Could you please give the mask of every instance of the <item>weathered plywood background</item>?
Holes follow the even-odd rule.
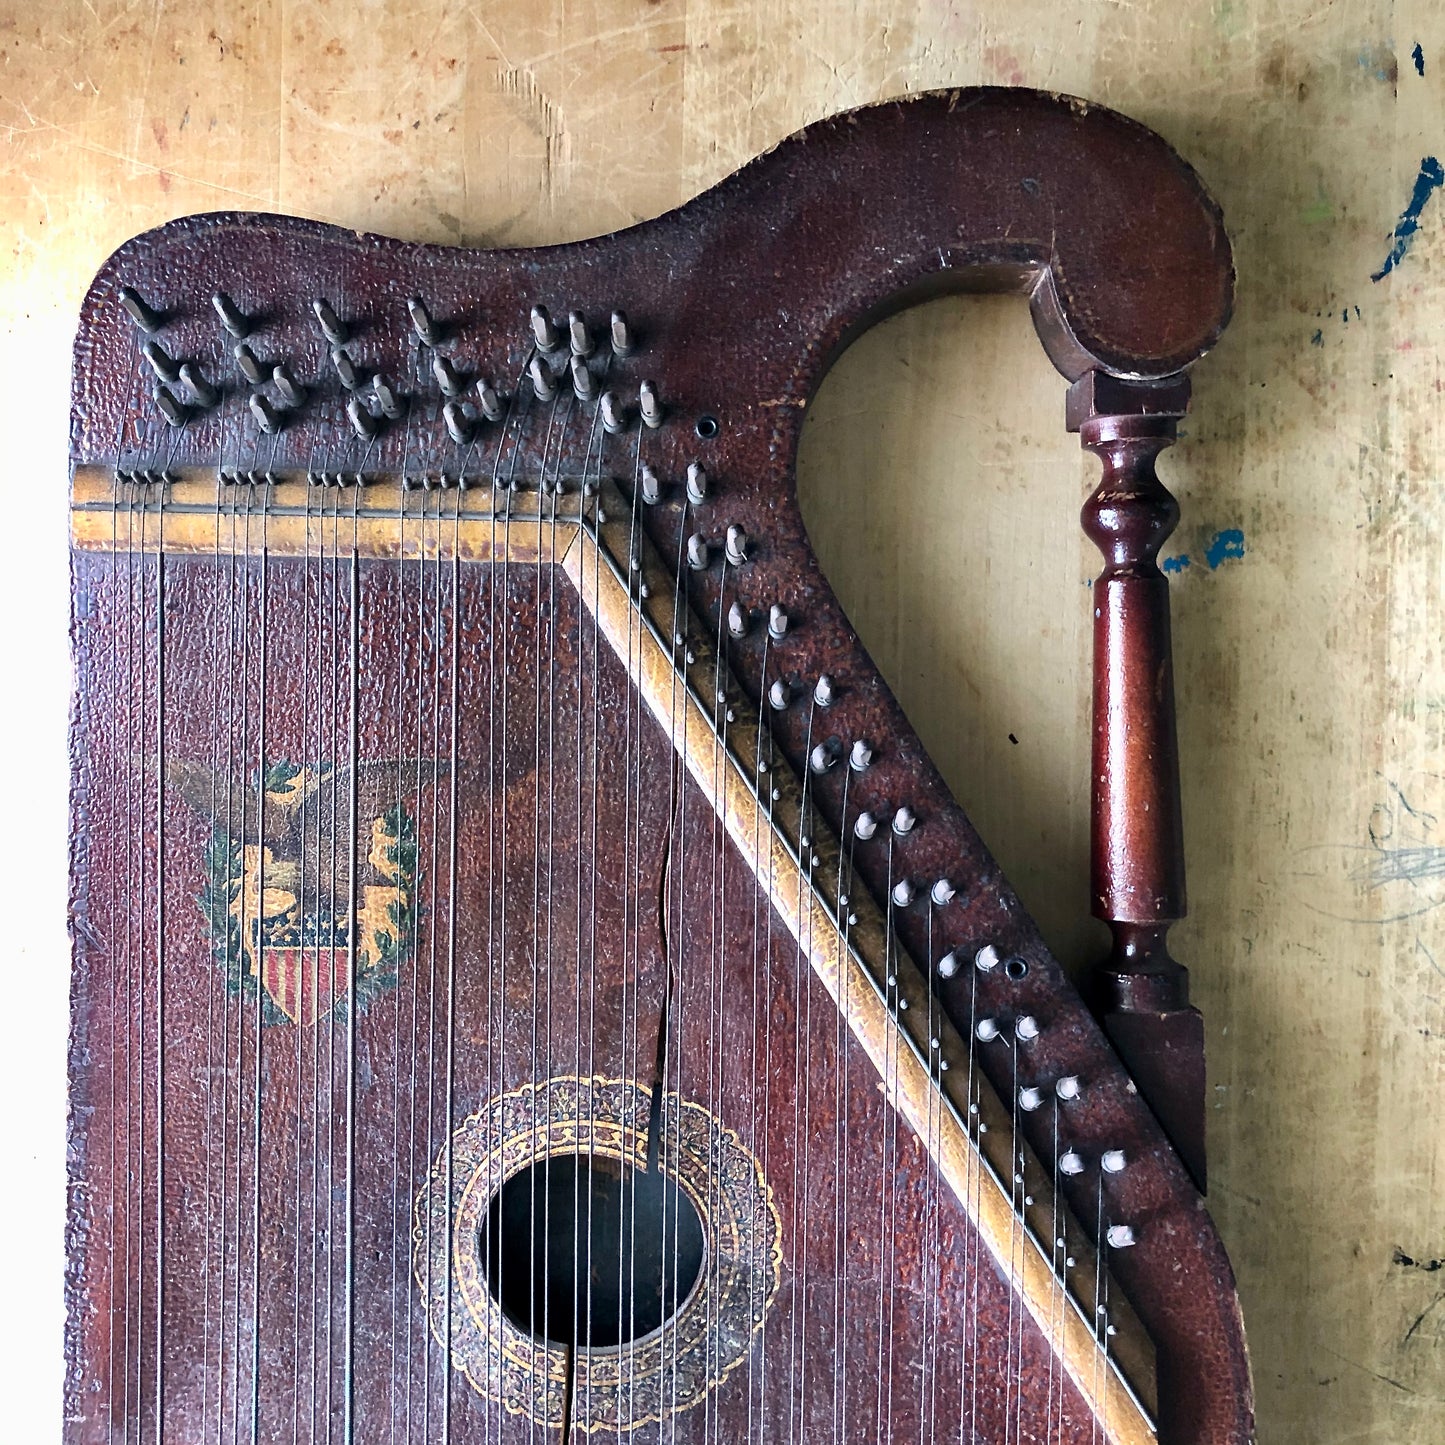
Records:
[[[6,996],[24,1046],[5,1048],[12,1147],[34,1178],[10,1199],[11,1300],[29,1299],[25,1342],[5,1352],[43,1426],[14,1438],[51,1438],[57,1403],[64,1001],[64,444],[69,330],[87,280],[112,245],[164,218],[202,208],[282,209],[411,238],[475,244],[562,241],[649,216],[682,201],[800,125],[837,109],[932,86],[1002,81],[1071,91],[1122,109],[1158,129],[1194,162],[1225,207],[1241,273],[1237,319],[1197,375],[1196,415],[1163,469],[1186,507],[1172,560],[1193,915],[1176,935],[1211,1030],[1213,1209],[1233,1252],[1253,1343],[1262,1442],[1445,1442],[1445,662],[1442,658],[1442,535],[1445,531],[1445,195],[1445,21],[1433,5],[1301,0],[887,3],[883,0],[381,3],[0,0],[2,398],[9,526],[26,534],[5,553],[12,675],[36,680],[13,753],[10,880],[40,874],[14,924]],[[1062,430],[1062,387],[1033,341],[1022,303],[958,300],[896,318],[859,342],[827,383],[806,436],[803,484],[825,566],[934,753],[1065,958],[1082,965],[1098,942],[1086,914],[1086,582],[1094,568],[1075,518],[1094,469]]]

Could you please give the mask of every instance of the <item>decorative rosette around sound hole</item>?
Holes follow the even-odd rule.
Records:
[[[579,1430],[628,1430],[692,1408],[744,1361],[780,1282],[782,1228],[759,1162],[737,1136],[700,1105],[666,1092],[661,1098],[654,1169],[684,1197],[701,1226],[700,1258],[679,1271],[674,1291],[678,1307],[647,1332],[618,1344],[569,1346],[554,1338],[559,1329],[523,1329],[498,1297],[495,1243],[502,1189],[548,1158],[592,1162],[598,1176],[646,1170],[651,1092],[618,1079],[565,1077],[529,1084],[493,1100],[454,1131],[450,1162],[451,1200],[446,1152],[438,1157],[414,1205],[413,1266],[433,1334],[444,1347],[447,1339],[447,1252],[451,1247],[451,1360],[482,1396],[548,1427],[561,1427],[568,1404],[567,1359],[572,1353],[571,1424]]]

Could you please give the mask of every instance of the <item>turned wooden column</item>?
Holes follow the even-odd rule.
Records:
[[[1068,424],[1102,464],[1102,479],[1082,509],[1082,527],[1103,555],[1104,567],[1093,587],[1094,643],[1091,809],[1091,908],[1113,931],[1113,949],[1098,982],[1105,1029],[1201,1189],[1205,1184],[1203,1017],[1189,1004],[1187,970],[1168,953],[1167,930],[1186,913],[1186,903],[1168,588],[1157,554],[1179,520],[1179,505],[1156,476],[1155,458],[1174,441],[1188,402],[1188,380],[1181,377],[1161,383],[1129,382],[1095,371],[1069,389]]]

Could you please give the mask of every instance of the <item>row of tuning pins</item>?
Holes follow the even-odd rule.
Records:
[[[578,399],[598,402],[605,431],[625,432],[632,412],[615,390],[602,390],[588,359],[599,351],[585,318],[576,310],[569,314],[565,343],[544,306],[536,305],[531,312],[534,352],[526,371],[539,401],[554,401],[560,380],[550,361],[558,353],[567,358],[562,369]],[[420,296],[411,296],[406,302],[409,321],[420,343],[432,351],[431,369],[443,399],[442,418],[452,441],[461,446],[473,441],[478,424],[501,422],[507,414],[506,396],[486,377],[468,378],[441,349],[448,335]],[[212,306],[231,341],[234,364],[250,391],[247,405],[260,432],[274,436],[306,402],[307,392],[284,361],[263,360],[252,345],[253,322],[223,290],[211,295]],[[405,417],[410,399],[380,371],[367,375],[347,350],[352,331],[327,299],[316,298],[311,307],[327,346],[331,366],[348,396],[346,414],[351,429],[363,442],[373,440],[387,424]],[[141,350],[155,377],[154,401],[168,425],[183,427],[195,411],[206,411],[220,403],[221,391],[194,362],[174,358],[156,336],[168,318],[146,302],[132,286],[120,291],[121,306],[148,339]],[[646,428],[660,427],[666,414],[655,384],[645,380],[638,386],[637,413]],[[607,335],[613,354],[623,358],[635,351],[635,338],[624,311],[612,311]]]
[[[307,400],[307,391],[284,360],[271,361],[260,358],[252,346],[253,322],[226,292],[218,290],[211,295],[211,304],[232,345],[232,360],[248,391],[247,407],[260,434],[276,435]],[[222,400],[221,388],[202,373],[198,362],[176,359],[154,335],[164,326],[165,316],[151,308],[131,286],[121,288],[120,303],[140,329],[149,336],[141,350],[156,379],[154,402],[168,425],[182,427],[195,412],[211,410]],[[327,301],[320,298],[312,304],[316,319],[331,348],[332,362],[347,390],[357,390],[361,380],[344,348],[350,332]],[[371,409],[354,400],[348,404],[348,416],[359,435],[374,435]],[[402,415],[394,395],[379,374],[374,380],[378,406],[383,415]]]
[[[992,1014],[984,1014],[973,1023],[973,1038],[983,1047],[999,1045],[1017,1051],[1018,1060],[1026,1060],[1030,1049],[1043,1037],[1044,1027],[1034,1014],[1024,1011],[1007,1018]],[[1017,1085],[1014,1103],[1020,1115],[1039,1112],[1051,1099],[1061,1112],[1084,1098],[1084,1084],[1077,1074],[1066,1073]],[[986,943],[972,954],[972,965],[981,977],[1002,975],[1015,983],[1024,978],[1029,970],[1028,960],[1017,954],[1007,955],[994,943]],[[1069,1143],[1059,1151],[1055,1162],[1058,1173],[1071,1179],[1086,1174],[1090,1163],[1079,1148]],[[1125,1150],[1118,1146],[1098,1150],[1094,1158],[1101,1177],[1119,1177],[1130,1164]],[[1134,1227],[1126,1222],[1104,1222],[1101,1237],[1111,1249],[1131,1248],[1138,1240]],[[934,966],[938,976],[947,980],[958,976],[968,964],[967,949],[955,947],[944,953]],[[939,1072],[948,1072],[949,1063],[942,1053],[942,1040],[935,1031],[928,1041]],[[953,898],[952,886],[944,879],[933,886],[934,902]],[[981,1133],[988,1131],[976,1104],[969,1104],[970,1125]],[[1022,1172],[1015,1172],[1014,1183],[1021,1188],[1025,1182]],[[1065,1240],[1055,1240],[1056,1250],[1065,1248]],[[1016,1079],[1020,1070],[1016,1063],[1013,1072]],[[1032,1205],[1033,1199],[1025,1197],[1024,1204]],[[1074,1259],[1062,1261],[1072,1268]],[[1016,1169],[1023,1170],[1022,1156]]]
[[[536,401],[546,404],[556,400],[564,388],[568,388],[579,402],[597,404],[604,430],[613,436],[627,431],[633,411],[614,388],[604,388],[605,368],[605,350],[599,344],[582,312],[569,311],[565,331],[555,323],[547,308],[540,303],[531,307],[530,320],[533,352],[525,371]],[[644,379],[639,384],[636,406],[638,418],[647,429],[657,429],[667,416],[655,382]],[[608,350],[619,359],[625,359],[636,351],[636,339],[625,312],[613,309],[607,329]]]
[[[979,1044],[986,1045],[1011,1037],[1016,1045],[1025,1048],[1042,1038],[1043,1028],[1035,1014],[1020,1012],[1007,1022],[989,1014],[977,1020],[973,1031]],[[1018,1090],[1016,1104],[1023,1114],[1041,1110],[1050,1095],[1064,1106],[1083,1098],[1083,1084],[1077,1075],[1065,1074],[1051,1080],[1023,1084]],[[907,909],[925,899],[935,908],[945,908],[959,898],[953,881],[941,876],[922,888],[908,877],[894,881],[888,898],[890,909]],[[880,818],[867,809],[859,812],[851,828],[855,839],[865,843],[887,833],[898,839],[910,837],[918,826],[918,816],[907,804],[900,804],[889,817]],[[1030,964],[1020,954],[1005,955],[991,942],[974,951],[972,963],[979,976],[1002,976],[1016,984],[1027,976]],[[833,770],[846,751],[830,743],[819,743],[808,757],[809,770],[817,775]],[[955,979],[967,964],[967,950],[958,946],[945,952],[933,966],[939,979]],[[848,768],[862,774],[874,763],[874,751],[868,740],[859,738],[846,749]],[[771,683],[767,696],[770,709],[781,712],[803,698],[782,678]],[[818,676],[809,699],[814,708],[830,708],[838,699],[838,688],[827,673]],[[1124,1149],[1114,1147],[1098,1152],[1098,1169],[1106,1176],[1122,1175],[1128,1163]],[[1104,1230],[1104,1239],[1111,1248],[1128,1248],[1137,1242],[1133,1225],[1112,1221]],[[1056,1163],[1061,1174],[1075,1178],[1088,1168],[1081,1150],[1070,1146],[1061,1152]],[[773,603],[768,612],[768,638],[775,643],[786,637],[791,620],[782,605]],[[728,631],[735,638],[745,637],[750,629],[750,615],[735,601],[728,613]],[[949,1070],[941,1036],[935,1032],[928,1039],[933,1064],[940,1074]],[[821,864],[806,830],[799,837],[799,855],[810,870]],[[907,1012],[909,1001],[898,991],[896,974],[885,979],[891,1003],[898,1013]],[[840,925],[855,926],[859,916],[849,910],[849,894],[840,891],[837,901]],[[770,772],[761,737],[757,769],[760,777]],[[773,785],[769,796],[780,801],[781,789]],[[982,1131],[988,1127],[979,1119],[975,1126]]]
[[[974,1036],[982,1046],[1008,1040],[1025,1049],[1041,1038],[1044,1029],[1035,1015],[1023,1011],[1006,1020],[988,1014],[975,1021]],[[1077,1075],[1068,1074],[1019,1086],[1016,1103],[1022,1114],[1037,1112],[1051,1096],[1065,1106],[1083,1097],[1083,1084]],[[942,876],[923,886],[906,877],[893,882],[888,899],[891,910],[908,909],[925,900],[941,909],[955,902],[959,893],[951,880]],[[911,807],[901,803],[889,818],[864,809],[853,820],[852,835],[862,843],[887,834],[899,839],[910,837],[918,826],[918,817]],[[1019,954],[1006,955],[991,942],[974,951],[971,963],[979,976],[1001,976],[1016,984],[1027,976],[1030,964]],[[947,950],[933,966],[939,979],[952,980],[964,972],[969,954],[963,946]],[[809,770],[818,775],[829,771],[841,761],[845,751],[834,744],[819,743],[809,756]],[[1103,1176],[1119,1176],[1129,1163],[1123,1148],[1107,1148],[1098,1152],[1097,1165]],[[875,760],[869,741],[856,738],[846,752],[849,769],[865,773]],[[768,703],[774,711],[783,711],[801,698],[784,679],[778,679],[768,689]],[[1087,1171],[1085,1157],[1076,1147],[1062,1150],[1056,1163],[1063,1176],[1075,1177]],[[1111,1248],[1128,1248],[1137,1241],[1132,1225],[1117,1222],[1108,1224],[1103,1236]],[[815,707],[831,707],[839,692],[829,675],[823,674],[815,681],[810,700]],[[771,640],[780,641],[787,633],[790,618],[781,605],[773,604],[767,621]],[[748,615],[734,602],[728,617],[729,632],[736,638],[748,634]],[[935,1033],[928,1042],[938,1071],[947,1073],[949,1062],[942,1052],[942,1039]],[[896,975],[885,979],[896,1010],[906,1012],[909,1000],[897,992]],[[849,911],[846,891],[838,897],[839,922],[856,926],[857,914]],[[804,832],[799,841],[801,857],[816,867],[820,860],[810,853],[810,839]],[[770,766],[760,752],[758,773],[767,774]],[[775,786],[770,794],[776,801],[782,794]]]

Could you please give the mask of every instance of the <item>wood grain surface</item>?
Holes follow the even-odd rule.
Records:
[[[1192,161],[1225,210],[1240,272],[1236,320],[1195,375],[1195,415],[1160,469],[1185,506],[1170,558],[1192,915],[1174,936],[1209,1026],[1212,1209],[1233,1255],[1253,1346],[1261,1442],[1445,1441],[1445,1043],[1445,661],[1442,657],[1445,272],[1445,28],[1431,5],[1250,0],[895,5],[876,0],[658,4],[322,4],[285,0],[210,5],[0,2],[0,119],[5,126],[0,392],[27,433],[6,482],[39,504],[20,595],[50,623],[14,643],[14,668],[48,682],[48,723],[63,705],[66,366],[83,288],[113,245],[169,216],[211,208],[283,210],[414,239],[482,245],[565,241],[660,213],[807,122],[844,107],[943,84],[1014,83],[1069,90],[1150,124]],[[1097,566],[1076,519],[1096,466],[1063,431],[1063,384],[1038,349],[1022,302],[949,300],[895,318],[858,341],[825,384],[805,435],[801,490],[823,565],[926,743],[1063,958],[1082,969],[1103,946],[1087,915],[1087,585]],[[52,882],[41,917],[21,934],[13,1005],[47,1024],[16,1077],[44,1083],[19,1151],[40,1167],[17,1223],[51,1250],[35,1319],[59,1319],[64,959],[60,887]],[[62,873],[63,749],[44,739],[17,803]],[[54,1381],[41,1439],[56,1433],[59,1327],[35,1330],[27,1395]]]

